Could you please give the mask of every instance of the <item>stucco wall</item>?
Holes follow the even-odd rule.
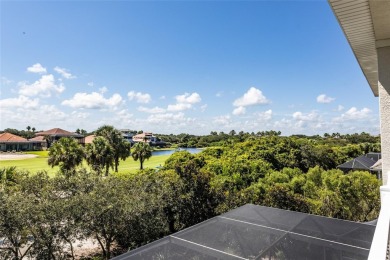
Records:
[[[381,149],[383,161],[382,162],[382,166],[383,184],[387,185],[390,173],[390,46],[377,49],[378,59],[378,70],[379,82],[378,86],[379,90],[379,105],[380,109],[381,129]]]

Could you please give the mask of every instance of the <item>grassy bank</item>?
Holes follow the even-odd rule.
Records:
[[[15,166],[19,169],[23,170],[27,170],[31,173],[35,173],[41,170],[46,170],[51,176],[55,175],[58,171],[60,167],[50,167],[47,163],[47,151],[41,151],[37,152],[26,152],[29,154],[34,154],[39,156],[34,158],[19,160],[8,160],[0,161],[0,167],[6,167]],[[139,161],[135,161],[130,157],[124,161],[120,161],[118,169],[118,173],[123,173],[136,172],[140,166]],[[166,160],[170,155],[161,155],[159,156],[153,156],[148,160],[144,161],[144,168],[150,168],[154,169],[158,166],[163,165]],[[85,162],[84,162],[82,167],[89,168]]]

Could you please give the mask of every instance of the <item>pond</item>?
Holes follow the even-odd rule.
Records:
[[[177,151],[187,151],[191,153],[191,154],[195,154],[201,152],[202,150],[203,149],[195,148],[178,148],[180,149],[173,150],[169,150],[153,151],[152,154],[153,156],[166,155],[170,155]]]

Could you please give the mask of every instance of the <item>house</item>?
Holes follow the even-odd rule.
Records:
[[[362,170],[371,171],[370,168],[379,160],[377,159],[375,160],[376,157],[367,156],[373,154],[366,154],[353,159],[342,164],[337,166],[337,168],[341,170],[345,173],[346,173],[352,170]]]
[[[122,129],[118,130],[122,133],[123,138],[127,141],[131,143],[135,143],[133,141],[133,137],[136,133],[136,131],[133,131],[129,129]]]
[[[0,151],[4,152],[19,151],[41,150],[41,141],[32,139],[28,140],[25,138],[9,133],[3,133],[1,134],[0,135]]]
[[[71,137],[77,139],[80,144],[84,144],[84,136],[76,133],[67,131],[59,128],[54,128],[49,130],[36,133],[36,137],[42,136],[40,137],[42,137],[46,140],[48,144],[48,148],[50,147],[51,143],[53,143],[59,140],[60,138],[65,137]]]
[[[145,133],[138,134],[132,137],[133,142],[148,142],[146,143],[154,142],[156,141],[156,137],[151,133],[149,133],[145,132]]]
[[[152,146],[166,147],[167,143],[161,140],[157,137],[155,136],[151,133],[146,132],[144,133],[138,134],[132,137],[133,142],[135,143],[140,142],[144,142],[148,143]]]
[[[45,136],[37,136],[28,140],[30,141],[28,142],[32,142],[33,144],[32,150],[46,150],[47,148],[47,142],[44,137]]]

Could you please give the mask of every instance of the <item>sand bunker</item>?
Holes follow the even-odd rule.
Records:
[[[9,160],[19,160],[33,158],[38,157],[38,155],[28,154],[0,154],[0,161]]]

